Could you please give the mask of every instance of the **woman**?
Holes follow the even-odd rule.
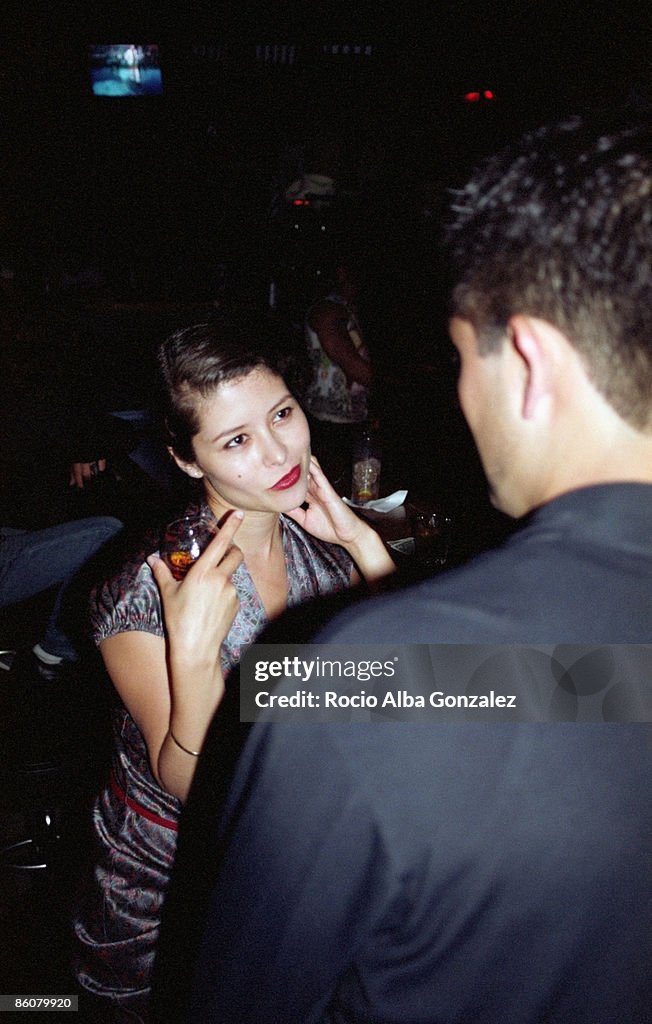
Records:
[[[205,734],[222,697],[229,670],[238,662],[241,646],[252,642],[287,606],[346,588],[363,576],[371,584],[394,568],[380,537],[337,497],[310,451],[308,421],[270,354],[253,344],[245,326],[215,322],[179,331],[162,344],[159,356],[168,404],[169,451],[182,471],[204,486],[198,505],[218,523],[220,529],[183,581],[178,583],[157,554],[138,556],[94,595],[92,613],[94,636],[121,703],[114,717],[115,748],[111,779],[98,800],[93,818],[100,851],[93,888],[78,913],[74,928],[81,945],[76,974],[82,987],[112,1005],[108,1020],[146,1020],[148,988],[161,908],[175,851],[178,816],[190,787]]]
[[[312,368],[312,380],[307,389],[304,404],[310,417],[313,445],[336,487],[351,494],[350,481],[353,441],[357,429],[368,417],[373,370],[368,349],[362,335],[356,312],[358,285],[353,269],[338,262],[334,269],[332,285],[323,296],[310,306],[305,318],[305,338],[308,355]]]

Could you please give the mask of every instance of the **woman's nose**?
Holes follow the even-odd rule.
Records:
[[[270,435],[265,441],[264,445],[263,458],[266,465],[282,465],[285,461],[287,453],[285,446],[274,436]]]

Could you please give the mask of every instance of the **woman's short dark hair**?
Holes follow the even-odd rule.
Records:
[[[222,384],[243,378],[256,369],[265,368],[283,379],[293,394],[299,390],[298,371],[286,340],[263,318],[259,323],[243,317],[216,316],[209,321],[178,330],[163,341],[158,350],[158,362],[161,380],[160,411],[168,445],[182,460],[190,462],[195,458],[192,440],[199,430],[199,399],[208,397]]]

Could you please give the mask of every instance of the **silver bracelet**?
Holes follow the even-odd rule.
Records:
[[[200,757],[200,752],[191,750],[181,744],[175,736],[170,727],[169,734],[174,743],[185,753],[191,756],[196,757]]]

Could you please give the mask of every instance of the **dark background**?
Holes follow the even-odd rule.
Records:
[[[651,68],[649,4],[584,4],[563,2],[377,3],[179,4],[124,17],[119,4],[74,3],[9,5],[0,41],[1,143],[0,171],[5,201],[0,206],[3,258],[48,261],[93,255],[114,267],[152,254],[238,258],[265,218],[274,189],[312,138],[325,149],[334,137],[341,143],[341,179],[393,200],[392,220],[400,225],[400,202],[406,219],[423,206],[424,186],[455,182],[474,159],[524,128],[569,111],[649,101]],[[88,67],[88,44],[129,41],[160,44],[165,96],[118,100],[92,97]],[[292,64],[256,59],[256,46],[283,44],[294,47]],[[371,46],[371,55],[332,54],[337,44]],[[495,102],[463,103],[464,93],[492,89]]]
[[[101,387],[107,408],[138,408],[147,402],[141,393],[152,376],[146,358],[169,327],[167,316],[133,307],[140,302],[204,303],[228,294],[265,312],[272,279],[278,284],[280,322],[299,348],[314,262],[344,239],[365,272],[363,323],[380,374],[377,399],[384,430],[383,492],[399,486],[451,505],[457,518],[468,518],[475,548],[478,523],[487,511],[485,482],[455,398],[455,379],[446,331],[445,272],[437,243],[448,188],[462,182],[471,164],[525,129],[575,112],[590,113],[623,106],[650,112],[652,99],[651,9],[646,1],[627,5],[534,0],[397,3],[316,2],[180,4],[138,6],[75,1],[46,5],[30,2],[6,10],[0,38],[0,182],[0,265],[11,267],[39,303],[59,296],[60,281],[93,270],[103,276],[111,305],[75,310],[63,327],[62,338],[77,337],[79,366]],[[131,41],[159,45],[165,95],[117,99],[92,96],[88,46]],[[336,210],[294,217],[283,204],[283,190],[304,171],[320,171],[335,176],[342,198]],[[495,99],[466,103],[465,93],[491,91]]]
[[[144,399],[130,391],[150,380],[142,366],[173,317],[186,316],[184,303],[205,302],[228,290],[264,309],[272,277],[288,284],[326,247],[320,227],[355,242],[367,276],[365,320],[375,357],[386,372],[381,402],[384,429],[383,494],[400,485],[428,499],[437,498],[454,513],[453,564],[496,541],[507,527],[489,507],[481,470],[455,401],[455,370],[446,364],[446,338],[438,228],[445,188],[460,182],[473,161],[526,128],[566,114],[628,105],[645,112],[652,98],[652,55],[649,2],[582,4],[567,0],[376,4],[312,2],[169,4],[164,12],[120,3],[20,1],[3,3],[0,15],[0,264],[28,294],[27,314],[54,316],[62,353],[89,381],[88,394],[99,408],[136,408]],[[56,871],[13,873],[3,866],[0,929],[5,949],[0,988],[4,992],[73,992],[68,970],[69,904],[85,849],[83,841],[95,779],[82,762],[93,727],[71,715],[68,726],[81,783],[55,771],[54,794],[27,794],[3,778],[0,832],[3,843],[23,837],[39,799],[59,800],[70,817]],[[163,97],[110,100],[91,95],[88,45],[129,42],[159,45],[165,90]],[[289,240],[293,224],[274,201],[302,169],[334,171],[348,199],[336,219],[303,219],[299,245]],[[59,307],[61,280],[92,269],[105,277],[109,296],[87,306],[82,299]],[[110,503],[77,510],[117,513],[127,522],[149,513],[141,481],[130,490],[125,510]],[[38,640],[40,627],[32,608],[15,633],[23,645]],[[9,406],[0,433],[13,450],[17,418],[30,419],[25,407],[12,417]],[[266,46],[286,46],[286,60],[258,59]],[[464,94],[491,89],[496,101],[464,103]],[[53,387],[42,351],[34,369]],[[18,372],[28,366],[27,353],[13,352]],[[97,771],[105,760],[99,743],[92,760]],[[58,786],[73,786],[74,799],[58,794]],[[88,677],[82,692],[98,698]],[[0,374],[7,377],[7,360],[0,352]],[[372,52],[332,52],[345,46]]]

